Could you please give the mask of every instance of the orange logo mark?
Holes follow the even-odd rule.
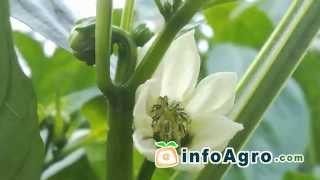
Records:
[[[156,150],[155,155],[155,166],[158,168],[168,168],[177,166],[179,164],[179,160],[178,155],[176,148],[178,147],[177,143],[173,141],[171,141],[167,143],[163,141],[159,141],[161,142],[156,142],[155,145],[160,148]]]

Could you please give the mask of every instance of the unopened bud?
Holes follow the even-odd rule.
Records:
[[[160,12],[163,16],[166,21],[168,21],[176,11],[180,8],[183,3],[183,0],[155,0],[156,3]]]
[[[69,38],[69,44],[72,50],[73,50],[73,54],[80,60],[85,62],[89,65],[93,65],[95,62],[95,24],[96,22],[95,17],[90,17],[88,18],[82,19],[77,22],[76,23],[75,27],[72,29],[71,34]]]
[[[136,45],[141,47],[145,45],[152,37],[155,34],[145,25],[147,24],[141,24],[139,25],[134,29],[132,33],[132,37],[136,43]]]

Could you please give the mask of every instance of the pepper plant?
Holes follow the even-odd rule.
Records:
[[[241,38],[228,37],[228,33],[241,30],[236,27],[222,27],[228,18],[232,19],[230,9],[237,7],[251,10],[243,20],[244,24],[249,24],[253,17],[250,12],[259,12],[256,7],[246,7],[247,3],[234,0],[154,0],[153,5],[164,21],[159,30],[152,30],[144,23],[136,21],[140,4],[134,0],[126,0],[123,9],[115,9],[113,0],[96,0],[96,16],[75,20],[61,2],[57,1],[44,2],[40,0],[22,2],[17,0],[2,0],[0,4],[0,148],[0,179],[6,180],[63,179],[98,179],[119,180],[176,179],[219,180],[235,173],[229,164],[182,167],[163,170],[156,169],[153,160],[158,144],[172,142],[175,148],[186,147],[193,149],[199,149],[206,146],[222,152],[227,147],[233,147],[237,153],[255,136],[256,129],[263,125],[263,118],[293,75],[302,87],[311,111],[312,136],[308,150],[308,161],[304,164],[305,173],[310,173],[319,162],[320,150],[317,141],[319,127],[319,103],[314,100],[320,97],[314,90],[320,84],[315,76],[319,75],[319,54],[309,50],[318,35],[320,27],[320,0],[291,0],[290,5],[265,42],[245,43],[249,34],[240,34]],[[214,33],[213,37],[206,37],[209,42],[213,39],[224,41],[258,47],[259,50],[242,77],[235,72],[226,72],[206,73],[211,70],[206,65],[209,55],[198,51],[197,39],[203,35],[199,31],[195,16],[206,16],[209,25],[221,21],[220,26],[213,26]],[[10,23],[10,15],[20,20],[49,39],[53,41],[61,48],[52,56],[64,60],[54,65],[53,71],[58,72],[58,68],[66,74],[57,74],[63,78],[57,80],[49,74],[54,62],[42,54],[40,45],[21,33],[13,32]],[[78,83],[94,75],[97,88],[66,96],[67,92],[78,88]],[[69,156],[78,153],[79,166],[64,167],[57,171],[55,167]],[[64,82],[74,81],[74,87],[59,88],[51,95],[44,93],[38,87],[42,82],[48,90],[53,86],[62,87]],[[22,71],[26,65],[20,65],[18,60],[22,56],[31,68],[31,81]],[[103,145],[103,154],[102,165],[93,161],[100,150],[91,144],[98,143]],[[80,128],[91,129],[91,132],[75,140],[70,137]],[[304,176],[295,172],[286,174],[284,178]],[[309,86],[308,79],[314,78],[315,83]],[[37,52],[38,59],[31,58],[33,52]],[[102,113],[103,123],[97,120]],[[91,164],[87,162],[89,156],[91,150]],[[42,66],[35,70],[36,63]],[[72,71],[79,66],[79,72]],[[228,64],[222,60],[220,64]],[[56,84],[51,84],[53,78]],[[93,86],[89,81],[87,86]],[[88,155],[82,152],[84,148]]]

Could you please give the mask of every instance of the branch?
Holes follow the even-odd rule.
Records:
[[[172,17],[167,23],[164,29],[158,36],[155,41],[153,45],[148,51],[140,64],[129,81],[127,85],[134,90],[141,84],[151,77],[170,45],[175,38],[178,33],[192,18],[201,8],[208,0],[187,0],[184,4]],[[220,0],[216,0],[217,2]],[[221,0],[219,1],[225,1]]]
[[[132,24],[134,15],[134,10],[135,0],[126,0],[125,7],[122,14],[121,23],[120,27],[125,30],[128,31],[132,30],[131,29]]]
[[[97,82],[98,86],[100,89],[105,95],[109,94],[108,92],[113,89],[113,84],[110,77],[110,59],[112,31],[112,0],[98,0],[97,3],[96,27],[95,35],[96,39],[95,45],[96,51],[96,58],[97,78]]]

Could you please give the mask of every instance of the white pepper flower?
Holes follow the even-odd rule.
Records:
[[[187,147],[191,150],[200,150],[204,147],[209,147],[213,150],[223,151],[229,142],[237,132],[243,129],[242,125],[231,120],[225,115],[233,108],[235,97],[235,88],[237,81],[237,77],[235,73],[231,72],[223,72],[212,74],[205,78],[197,85],[200,68],[200,58],[194,38],[194,32],[191,31],[177,38],[171,45],[158,68],[151,79],[147,81],[139,87],[136,93],[136,101],[134,109],[134,131],[133,138],[136,149],[150,161],[154,161],[154,155],[157,148],[154,142],[161,141],[175,141],[182,147]],[[201,169],[204,165],[193,165],[192,169]],[[144,52],[147,50],[143,49],[140,51]]]

